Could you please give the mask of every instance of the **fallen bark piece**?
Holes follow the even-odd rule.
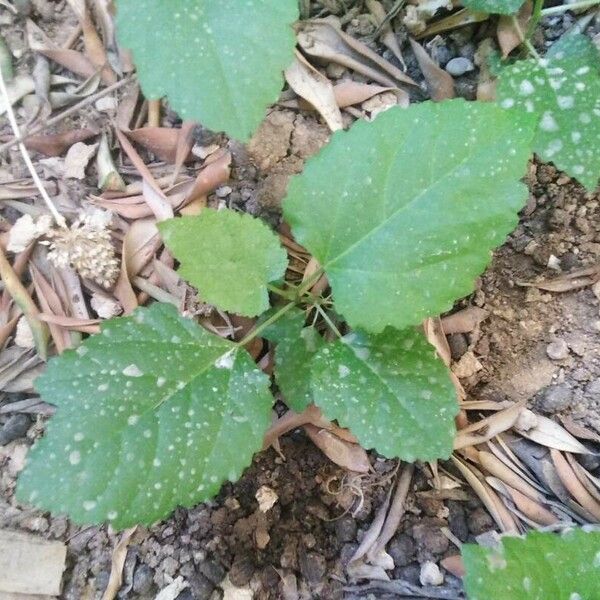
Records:
[[[0,592],[57,596],[60,592],[62,575],[65,568],[66,550],[65,544],[54,541],[48,541],[32,535],[9,531],[0,531]]]

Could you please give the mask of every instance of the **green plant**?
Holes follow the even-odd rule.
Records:
[[[179,505],[190,506],[214,496],[224,480],[235,481],[261,445],[273,404],[268,377],[260,371],[244,347],[259,336],[275,344],[275,381],[289,407],[300,412],[314,402],[328,418],[351,430],[364,447],[409,461],[447,458],[452,453],[457,402],[450,376],[419,328],[423,319],[450,309],[455,300],[473,291],[473,282],[516,223],[528,192],[521,179],[533,147],[593,189],[598,175],[598,88],[597,53],[584,39],[570,38],[553,49],[544,64],[536,58],[516,63],[502,70],[498,104],[456,100],[391,109],[371,123],[357,123],[347,132],[339,132],[290,184],[283,212],[294,236],[320,263],[314,276],[295,286],[285,280],[287,259],[277,237],[262,221],[226,210],[205,209],[199,216],[172,219],[158,225],[164,242],[180,263],[180,273],[197,288],[202,299],[226,311],[261,319],[245,338],[235,343],[210,333],[169,305],[155,304],[126,317],[103,322],[102,332],[53,360],[35,385],[43,398],[59,407],[43,438],[34,445],[18,486],[18,499],[68,515],[80,523],[110,522],[115,528],[157,521]],[[132,47],[147,96],[167,95],[183,116],[246,139],[281,86],[280,71],[292,57],[293,39],[289,25],[296,15],[296,2],[276,0],[262,2],[119,0],[119,25],[123,42]],[[172,47],[157,45],[145,27],[170,26],[175,35]],[[243,19],[244,31],[269,31],[273,45],[249,42],[238,31]],[[311,292],[315,281],[326,275],[333,298]],[[571,107],[555,93],[554,77],[576,99]],[[578,141],[573,137],[584,113],[594,120]],[[185,57],[190,44],[199,44],[201,52]],[[247,60],[238,61],[241,43]],[[559,148],[547,135],[560,136]],[[559,128],[551,132],[550,116]],[[211,87],[222,83],[218,96]]]
[[[499,600],[592,600],[599,597],[600,589],[600,532],[588,532],[578,529],[570,529],[559,535],[553,533],[531,532],[525,537],[504,537],[497,548],[492,549],[468,544],[463,546],[462,553],[466,571],[464,582],[470,600],[485,600],[492,598]]]

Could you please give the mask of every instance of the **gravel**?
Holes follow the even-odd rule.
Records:
[[[574,397],[572,388],[567,383],[546,387],[542,392],[538,402],[538,405],[541,411],[552,414],[560,412],[570,407],[574,401]]]
[[[569,348],[567,344],[564,340],[556,340],[547,345],[546,352],[550,359],[559,361],[566,359],[569,355]]]
[[[471,61],[467,58],[461,56],[452,59],[446,64],[445,69],[447,72],[453,76],[461,76],[468,72],[473,71],[475,67]]]

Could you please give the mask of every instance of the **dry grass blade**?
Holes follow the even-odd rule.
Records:
[[[561,276],[553,279],[535,282],[515,282],[519,285],[525,287],[534,287],[545,291],[558,292],[565,292],[574,290],[589,286],[594,284],[600,280],[600,266],[596,265],[591,267],[586,267]]]
[[[83,319],[75,317],[70,317],[52,314],[50,313],[40,313],[39,317],[41,321],[52,324],[54,324],[69,330],[78,331],[83,333],[94,334],[100,331],[99,325],[101,321],[98,319]]]
[[[517,524],[496,494],[483,479],[483,477],[476,470],[469,466],[454,454],[452,460],[467,482],[479,497],[489,512],[492,517],[503,532],[518,532]]]
[[[439,67],[422,47],[422,46],[412,39],[410,39],[411,46],[419,64],[419,66],[425,78],[430,95],[432,100],[437,102],[455,97],[454,85],[454,81],[451,75]]]
[[[489,485],[503,496],[509,498],[518,510],[528,519],[541,526],[551,526],[561,521],[551,512],[542,506],[542,504],[508,485],[503,481],[494,477],[486,477],[486,480]]]
[[[64,307],[55,291],[35,265],[31,262],[30,267],[31,276],[35,287],[37,297],[43,312],[49,314],[61,317],[65,317]],[[60,354],[65,350],[72,347],[72,341],[68,331],[63,327],[55,323],[49,323],[50,332],[55,345]]]
[[[557,450],[551,447],[550,454],[559,477],[564,486],[575,499],[593,518],[594,522],[600,522],[600,505],[581,483],[575,473],[561,453]]]
[[[336,100],[331,82],[323,75],[311,66],[300,53],[296,51],[294,62],[285,70],[285,76],[289,85],[298,95],[306,100],[321,114],[331,131],[336,131],[343,128],[342,116]]]
[[[520,417],[521,413],[524,409],[524,403],[521,402],[507,408],[493,415],[466,427],[458,432],[455,439],[454,446],[455,450],[465,448],[483,443],[512,428]]]
[[[196,122],[184,121],[180,129],[176,148],[173,174],[171,176],[170,185],[174,184],[184,164],[191,154],[194,143],[194,132],[196,128]]]
[[[381,40],[395,56],[401,64],[403,69],[406,70],[406,65],[403,58],[401,50],[396,37],[390,25],[386,20],[386,12],[382,4],[377,0],[366,0],[366,5],[373,16],[381,32],[380,34]]]
[[[532,14],[533,6],[531,0],[528,0],[517,13],[516,18],[517,24],[515,24],[515,17],[507,15],[500,15],[497,27],[497,38],[502,54],[502,58],[506,59],[510,53],[524,42],[523,34],[526,30]]]
[[[573,471],[574,471],[582,485],[595,500],[600,503],[600,491],[597,486],[598,480],[579,464],[571,454],[565,453],[566,460]]]
[[[49,330],[47,325],[39,320],[38,316],[40,312],[7,259],[3,249],[0,246],[0,277],[4,283],[6,290],[23,313],[27,320],[32,332],[38,354],[45,361],[47,357],[47,347],[49,336]]]
[[[111,571],[108,583],[101,600],[113,600],[120,588],[122,583],[122,575],[128,548],[131,538],[138,527],[133,527],[123,531],[119,540],[115,546],[112,555]]]
[[[414,471],[414,464],[406,464],[403,469],[399,478],[389,511],[381,531],[373,546],[368,553],[368,557],[375,557],[381,553],[397,531],[405,511],[407,498]]]
[[[417,39],[434,36],[440,33],[475,23],[481,22],[489,19],[489,14],[471,11],[465,8],[461,10],[457,11],[446,17],[438,20],[427,26],[425,30],[416,35]]]

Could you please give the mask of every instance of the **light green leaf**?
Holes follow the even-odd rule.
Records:
[[[93,336],[75,351],[68,351],[49,362],[46,372],[35,383],[44,400],[57,405],[57,412],[49,422],[45,436],[32,447],[18,485],[18,499],[56,513],[67,513],[76,523],[99,523],[106,520],[119,529],[138,523],[150,524],[166,516],[179,505],[190,506],[215,496],[224,480],[236,481],[250,461],[253,453],[261,448],[264,432],[269,425],[272,402],[268,378],[260,371],[245,350],[200,328],[193,321],[180,317],[172,305],[155,304],[147,309],[138,309],[132,317],[113,319],[102,324],[102,334]]]
[[[117,28],[120,44],[131,49],[145,96],[157,99],[167,94],[171,105],[184,120],[196,120],[212,130],[223,131],[241,140],[247,140],[263,118],[266,107],[276,101],[283,84],[282,72],[293,60],[295,38],[291,25],[298,17],[297,0],[261,0],[254,2],[235,0],[117,0]]]
[[[292,179],[283,211],[296,239],[317,258],[329,277],[337,309],[353,327],[377,332],[390,325],[400,329],[451,308],[454,300],[472,291],[474,279],[483,271],[490,258],[490,250],[502,243],[517,223],[517,215],[527,196],[526,187],[517,180],[525,174],[535,120],[519,111],[506,113],[492,104],[452,100],[439,103],[426,102],[403,109],[388,110],[371,123],[359,122],[348,132],[335,133],[329,145],[307,163],[304,173]]]
[[[466,7],[474,11],[483,12],[494,14],[515,15],[524,2],[524,0],[462,0],[462,4]]]
[[[462,545],[462,552],[466,573],[463,579],[469,600],[566,600],[594,600],[600,597],[600,532],[585,532],[580,529],[572,529],[561,535],[554,533],[531,532],[525,538],[515,537],[503,537],[499,551],[470,544]]]
[[[595,48],[580,35],[572,35],[550,54],[550,58],[539,61],[535,59],[520,61],[502,70],[497,95],[500,105],[507,108],[518,107],[538,116],[540,120],[534,143],[534,150],[544,161],[551,161],[560,169],[579,180],[589,191],[596,188],[600,174],[600,76],[598,67],[600,56]]]
[[[588,36],[577,33],[566,33],[550,47],[546,55],[547,60],[551,58],[556,60],[571,59],[578,59],[585,62],[590,62],[596,65],[596,70],[600,70],[600,62],[598,59],[598,50],[593,42]]]
[[[341,426],[349,428],[365,449],[374,448],[386,457],[399,457],[407,462],[448,458],[452,451],[455,432],[454,417],[458,411],[456,395],[447,370],[421,332],[413,329],[398,331],[389,328],[379,335],[369,335],[353,332],[341,340],[322,348],[312,361],[312,390],[316,403],[329,420],[337,419]]]
[[[287,406],[297,412],[302,412],[314,401],[310,385],[311,373],[311,360],[317,351],[326,344],[314,327],[304,327],[305,315],[302,310],[295,310],[287,313],[263,332],[263,337],[276,343],[275,356],[275,379]]]
[[[224,310],[247,316],[256,316],[269,307],[267,284],[282,277],[287,267],[287,257],[276,235],[263,222],[244,213],[239,213],[229,210],[217,211],[205,208],[199,216],[170,219],[159,224],[159,229],[166,245],[180,262],[179,273],[198,289],[202,299]]]

